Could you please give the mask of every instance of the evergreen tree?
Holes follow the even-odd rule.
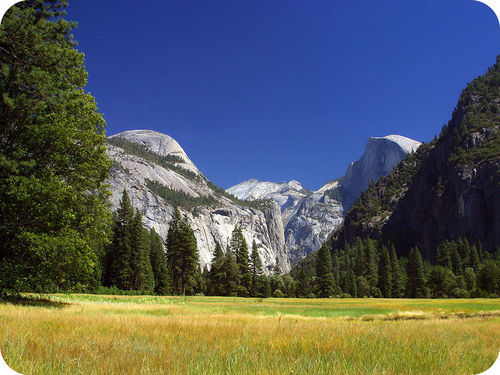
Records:
[[[166,256],[162,242],[160,237],[154,229],[150,229],[150,257],[151,265],[154,277],[154,290],[157,295],[167,295],[170,293],[169,282],[169,278],[167,268],[167,262]]]
[[[183,295],[195,293],[196,275],[198,271],[198,262],[199,258],[196,240],[194,233],[185,216],[181,218],[179,210],[175,207],[167,237],[167,258],[172,281],[172,288],[174,293]]]
[[[391,259],[392,281],[392,289],[391,294],[393,298],[399,298],[403,297],[405,289],[405,282],[403,274],[396,252],[394,245],[391,245]]]
[[[113,219],[113,234],[112,241],[108,249],[106,258],[105,277],[105,285],[110,286],[115,286],[120,289],[125,290],[132,290],[133,269],[130,261],[132,254],[132,234],[131,227],[134,216],[134,212],[127,191],[124,190],[116,213]]]
[[[470,263],[470,265],[476,273],[479,268],[480,260],[478,250],[476,246],[474,244],[471,248]]]
[[[232,251],[227,251],[224,260],[224,265],[223,267],[225,271],[225,277],[222,284],[224,290],[223,295],[228,296],[237,296],[239,288],[238,281],[239,283],[239,267],[236,261],[236,259]]]
[[[438,246],[436,255],[435,260],[436,264],[445,267],[449,269],[452,269],[451,253],[450,252],[452,246],[450,242],[448,241],[444,241]]]
[[[76,50],[76,43],[71,34],[76,25],[63,19],[66,0],[41,1],[30,0],[17,3],[7,11],[0,25],[0,203],[0,232],[2,236],[0,247],[0,289],[4,291],[41,290],[66,290],[83,291],[95,283],[97,259],[103,256],[96,252],[107,244],[111,217],[108,205],[108,192],[104,184],[111,164],[105,153],[105,123],[97,108],[94,98],[84,90],[87,83],[87,74],[84,64],[84,55]]]
[[[234,253],[236,257],[236,261],[238,265],[239,272],[238,283],[238,295],[243,297],[248,296],[251,288],[252,278],[249,265],[248,247],[243,235],[240,227],[236,226],[232,233],[231,242],[231,248]]]
[[[226,271],[224,267],[226,266],[226,260],[220,244],[217,241],[216,244],[210,270],[208,274],[208,294],[216,296],[220,296],[225,295],[226,291],[226,285],[225,287],[226,277]]]
[[[310,280],[306,273],[304,269],[304,265],[302,264],[298,272],[296,279],[297,282],[296,293],[298,297],[306,297],[311,293]]]
[[[326,241],[319,250],[316,261],[316,270],[318,293],[318,297],[323,298],[327,298],[331,296],[333,292],[334,280],[332,270],[332,259],[330,251]]]
[[[425,285],[422,257],[419,249],[416,247],[411,249],[408,259],[407,270],[407,279],[406,296],[410,298],[425,298],[427,295],[427,291]]]
[[[253,241],[252,246],[252,250],[250,258],[250,264],[249,264],[251,272],[251,295],[256,297],[258,290],[258,279],[262,272],[262,262],[259,254],[257,245],[255,241]]]
[[[130,226],[131,236],[131,251],[130,262],[132,270],[132,289],[146,293],[152,293],[154,289],[154,277],[151,262],[149,256],[150,249],[149,234],[147,230],[143,227],[141,214],[137,210]]]
[[[365,273],[367,280],[371,287],[376,287],[378,283],[378,270],[376,260],[376,254],[375,245],[374,241],[368,238],[365,242],[364,251],[364,263],[367,267]]]
[[[379,278],[378,282],[379,288],[383,296],[384,297],[388,298],[392,297],[393,282],[392,277],[391,261],[387,247],[382,246],[381,250],[379,268]]]
[[[451,260],[452,270],[455,275],[462,275],[463,271],[463,265],[461,257],[458,251],[457,246],[454,246],[450,248],[450,256]]]

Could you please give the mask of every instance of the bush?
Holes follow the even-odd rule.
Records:
[[[276,289],[274,293],[273,292],[273,297],[278,298],[282,298],[284,297],[284,293],[279,289]]]

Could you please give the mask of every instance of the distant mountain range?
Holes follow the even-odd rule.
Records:
[[[422,143],[399,135],[390,135],[385,137],[373,137],[368,140],[363,156],[357,161],[350,164],[344,177],[329,181],[316,191],[306,190],[298,181],[292,180],[287,183],[262,182],[254,179],[246,181],[229,188],[227,192],[243,200],[273,199],[281,208],[286,246],[290,262],[295,263],[310,253],[318,249],[331,233],[340,227],[343,222],[343,217],[353,203],[369,185],[371,181],[376,181],[382,176],[386,175],[409,153],[415,152]]]
[[[413,152],[421,143],[399,136],[375,137],[369,139],[363,157],[349,166],[345,177],[330,181],[316,191],[307,190],[297,181],[278,183],[249,180],[224,191],[206,178],[175,140],[169,136],[152,130],[131,130],[108,137],[108,155],[114,162],[108,182],[112,192],[112,210],[117,208],[123,190],[127,189],[134,207],[140,209],[145,227],[154,228],[165,240],[174,204],[188,217],[197,239],[201,262],[204,267],[211,262],[216,240],[225,249],[236,225],[240,225],[248,243],[256,242],[267,273],[271,272],[277,261],[283,272],[289,271],[291,265],[318,248],[329,235],[342,224],[344,215],[354,197],[373,180],[385,175],[409,152]]]

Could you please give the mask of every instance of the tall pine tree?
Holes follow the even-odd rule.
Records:
[[[103,256],[99,253],[107,242],[111,221],[108,203],[109,192],[104,184],[111,164],[106,154],[105,123],[92,96],[85,92],[87,77],[83,53],[78,52],[72,33],[77,24],[64,20],[66,0],[27,0],[12,6],[3,17],[0,28],[0,231],[2,238],[0,245],[0,289],[4,291],[51,290],[83,291],[95,283],[97,260]]]
[[[170,293],[169,278],[167,267],[167,261],[165,252],[164,247],[162,243],[161,238],[155,230],[151,228],[150,233],[150,257],[151,265],[154,277],[154,290],[156,294],[161,295],[167,295]]]
[[[424,277],[422,257],[419,249],[416,247],[411,249],[408,259],[407,270],[407,279],[406,296],[410,298],[423,298],[427,297],[426,284]]]
[[[322,298],[326,298],[330,297],[333,293],[334,281],[332,270],[332,259],[331,255],[330,250],[326,241],[321,247],[318,252],[316,263],[316,271],[317,281],[318,297]]]

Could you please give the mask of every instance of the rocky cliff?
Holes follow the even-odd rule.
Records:
[[[344,216],[353,203],[368,186],[371,181],[377,181],[380,177],[388,174],[407,154],[415,152],[421,143],[399,135],[391,135],[384,137],[373,137],[368,140],[363,156],[357,161],[350,164],[344,177],[328,182],[315,192],[304,189],[300,183],[294,180],[282,183],[262,182],[254,179],[243,182],[226,190],[241,199],[247,200],[258,199],[272,199],[281,207],[287,253],[292,265],[320,247],[330,234],[342,225]]]
[[[176,141],[167,135],[148,130],[134,130],[117,134],[108,138],[108,155],[114,162],[108,182],[112,193],[111,201],[113,210],[117,209],[123,190],[127,189],[134,207],[140,210],[146,227],[155,229],[165,241],[175,202],[181,212],[187,216],[196,236],[202,266],[209,264],[217,240],[225,250],[235,226],[239,224],[249,245],[255,240],[259,248],[259,252],[265,268],[269,273],[273,268],[277,258],[284,273],[289,270],[290,265],[286,252],[280,206],[271,201],[263,202],[249,202],[239,201],[211,183],[199,170]]]
[[[415,152],[422,143],[399,135],[389,135],[384,137],[371,137],[367,142],[363,156],[357,161],[350,164],[344,177],[343,177],[340,189],[342,194],[342,201],[345,213],[347,212],[356,199],[360,197],[361,193],[366,190],[371,182],[376,182],[379,178],[388,174],[407,154]]]
[[[442,130],[440,137],[419,149],[416,154],[404,160],[395,170],[365,191],[346,216],[345,225],[334,235],[333,244],[354,241],[356,237],[370,237],[394,243],[401,255],[405,255],[411,247],[418,246],[426,258],[433,259],[437,245],[444,240],[455,240],[462,237],[473,243],[481,242],[484,248],[493,252],[500,244],[500,61],[484,75],[472,81],[462,93],[451,120]]]

